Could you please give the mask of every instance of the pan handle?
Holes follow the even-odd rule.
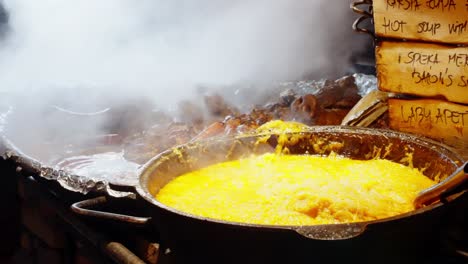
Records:
[[[348,223],[350,224],[331,225],[324,229],[323,226],[303,226],[293,229],[298,233],[303,236],[310,239],[323,240],[344,240],[353,238],[358,236],[365,232],[366,228],[367,228],[367,224],[361,223]]]
[[[100,219],[109,220],[141,226],[146,226],[150,221],[152,217],[140,217],[132,216],[101,211],[89,209],[99,205],[103,205],[108,203],[107,197],[103,196],[98,197],[78,202],[71,205],[71,210],[75,213],[79,215]]]
[[[414,206],[418,209],[431,204],[438,201],[446,202],[448,197],[461,192],[468,190],[468,162],[465,162],[462,166],[457,169],[454,173],[444,180],[437,184],[423,191],[418,194],[414,201]]]

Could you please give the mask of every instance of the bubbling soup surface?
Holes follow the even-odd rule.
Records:
[[[166,205],[186,213],[221,220],[244,223],[271,225],[308,225],[331,224],[367,221],[390,217],[414,210],[413,201],[418,192],[435,184],[435,182],[426,177],[419,170],[386,160],[381,159],[362,161],[336,156],[325,157],[308,155],[266,154],[217,164],[179,176],[162,188],[156,196],[157,200]]]

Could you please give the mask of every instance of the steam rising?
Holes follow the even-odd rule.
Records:
[[[81,130],[90,135],[97,125],[80,122],[61,127],[64,121],[55,119],[58,115],[49,110],[51,105],[87,112],[101,111],[117,101],[121,102],[142,96],[163,108],[170,107],[182,99],[193,97],[198,86],[202,85],[215,87],[243,83],[260,83],[301,79],[307,77],[338,77],[349,69],[348,60],[352,50],[359,46],[351,29],[353,17],[349,7],[350,0],[245,0],[231,1],[209,0],[142,0],[138,1],[122,0],[85,0],[75,1],[53,0],[0,0],[9,14],[8,31],[4,39],[0,41],[0,93],[29,106],[20,116],[24,127],[54,127],[37,131],[37,137],[69,135]],[[28,135],[20,140],[31,139],[34,135]]]

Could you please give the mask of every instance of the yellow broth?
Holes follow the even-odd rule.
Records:
[[[386,160],[379,159],[364,161],[354,160],[338,156],[325,157],[308,155],[265,154],[239,160],[220,163],[179,176],[162,188],[156,196],[161,203],[181,211],[195,215],[209,218],[236,222],[271,225],[314,225],[368,221],[390,217],[414,210],[413,201],[418,192],[436,183],[415,169]]]

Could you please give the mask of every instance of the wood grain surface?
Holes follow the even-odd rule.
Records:
[[[376,57],[377,73],[379,81],[379,89],[383,91],[408,94],[429,97],[442,97],[453,102],[468,104],[468,47],[457,47],[423,43],[407,42],[381,42],[376,49]]]
[[[373,0],[375,28],[377,36],[413,40],[417,40],[458,44],[468,44],[468,0]]]
[[[423,99],[414,100],[388,99],[390,128],[400,131],[422,135],[439,141],[451,146],[458,150],[468,160],[468,105],[457,104],[439,100]]]

